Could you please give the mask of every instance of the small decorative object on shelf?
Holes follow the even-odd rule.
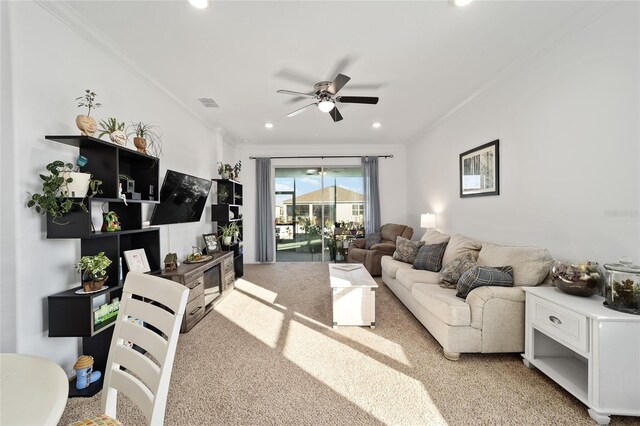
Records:
[[[581,264],[574,265],[566,262],[556,262],[552,268],[553,283],[557,288],[566,293],[571,295],[587,297],[598,294],[602,294],[604,284],[599,266],[597,262],[588,262]]]
[[[130,271],[135,271],[144,273],[146,272],[150,272],[150,266],[145,251],[142,247],[141,249],[128,250],[123,252],[127,266]]]
[[[95,103],[96,93],[87,88],[84,96],[77,97],[76,100],[79,101],[78,107],[84,107],[88,108],[87,115],[78,115],[76,118],[76,124],[80,130],[82,135],[89,136],[93,136],[97,129],[95,118],[90,117],[91,110],[102,106],[101,103]]]
[[[134,122],[128,127],[127,138],[133,136],[133,142],[138,152],[156,157],[159,157],[162,153],[162,136],[160,128],[154,125],[147,124],[143,122]]]
[[[239,180],[239,175],[242,167],[241,160],[239,160],[233,167],[233,175],[234,180]]]
[[[242,166],[241,161],[239,161],[232,167],[230,164],[218,162],[218,172],[222,179],[231,179],[238,180],[239,176]]]
[[[101,378],[101,371],[93,371],[94,360],[93,357],[86,355],[81,355],[73,366],[76,372],[76,389],[84,389]]]
[[[605,264],[604,266],[607,276],[606,283],[605,300],[604,305],[611,309],[636,315],[640,315],[640,266],[634,265],[629,257],[622,257],[618,264]]]
[[[112,211],[107,212],[102,213],[103,218],[103,222],[101,230],[103,232],[109,232],[120,231],[121,227],[118,215]]]
[[[104,252],[100,252],[96,255],[92,256],[82,256],[80,261],[75,266],[78,272],[83,272],[82,277],[82,284],[85,292],[90,292],[95,291],[101,288],[108,278],[106,274],[106,268],[113,262],[106,257]]]
[[[73,164],[60,161],[55,161],[46,165],[46,169],[51,173],[47,176],[42,174],[39,175],[42,182],[42,193],[33,193],[26,207],[35,207],[37,212],[44,215],[49,214],[53,222],[60,225],[67,224],[57,220],[71,211],[74,206],[79,206],[82,210],[87,211],[87,188],[91,191],[88,197],[92,197],[97,194],[101,193],[100,186],[102,183],[100,180],[92,179],[90,174],[85,173],[73,172]],[[80,186],[76,184],[82,182]]]
[[[122,146],[126,146],[126,135],[124,131],[125,127],[125,123],[123,122],[119,123],[116,118],[111,117],[105,120],[101,120],[99,124],[100,126],[100,132],[97,138],[101,138],[105,135],[109,135],[111,142],[115,143]]]
[[[165,267],[165,271],[169,272],[174,270],[177,269],[177,264],[178,260],[177,255],[176,253],[169,253],[165,256],[164,261]]]

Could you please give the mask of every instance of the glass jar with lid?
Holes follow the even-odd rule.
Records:
[[[605,264],[604,266],[606,273],[605,306],[623,312],[640,315],[640,266],[634,265],[629,257],[623,257],[618,264]]]

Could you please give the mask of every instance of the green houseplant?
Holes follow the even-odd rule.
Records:
[[[101,120],[99,124],[100,126],[100,132],[97,138],[101,138],[105,135],[109,135],[110,140],[114,143],[124,146],[126,143],[126,135],[124,132],[125,126],[124,122],[119,123],[116,118],[111,117],[105,120]]]
[[[138,152],[158,157],[162,154],[162,133],[159,127],[154,125],[149,124],[139,121],[141,122],[132,122],[130,126],[127,129],[127,138],[133,136],[133,142],[136,147]]]
[[[100,252],[96,255],[90,256],[82,256],[79,262],[75,266],[77,271],[82,273],[82,283],[84,291],[87,292],[96,291],[102,288],[103,285],[108,278],[106,274],[106,268],[113,262],[107,257],[106,257],[104,252]]]
[[[103,106],[99,103],[95,102],[96,93],[87,88],[84,95],[76,98],[78,102],[78,107],[88,108],[88,111],[86,115],[78,115],[76,118],[76,123],[81,132],[82,135],[91,136],[95,133],[97,128],[95,119],[89,115],[91,110]]]
[[[60,222],[59,219],[69,212],[76,206],[87,212],[87,198],[95,195],[101,193],[100,186],[102,183],[100,180],[92,179],[90,174],[74,172],[72,164],[57,160],[47,165],[46,168],[50,173],[49,175],[39,174],[42,181],[42,192],[33,194],[27,204],[28,209],[34,207],[37,212],[43,215],[48,214],[52,219],[53,223],[61,225],[67,224],[69,222]],[[88,188],[91,193],[87,194],[86,187],[83,194],[82,191],[78,194],[71,190],[70,185],[77,179],[86,178],[88,175]]]
[[[222,240],[222,244],[227,246],[231,245],[233,238],[239,230],[237,223],[232,222],[223,226],[219,226],[221,233]]]

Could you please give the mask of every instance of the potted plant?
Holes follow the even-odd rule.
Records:
[[[218,172],[222,179],[231,179],[233,176],[233,167],[230,165],[225,163],[225,164],[218,162]]]
[[[81,135],[93,136],[97,128],[95,119],[89,115],[91,110],[102,106],[101,103],[95,103],[96,93],[87,88],[84,96],[77,97],[78,107],[84,107],[89,109],[86,115],[78,115],[76,118],[76,124],[81,131]]]
[[[159,127],[142,122],[132,122],[127,131],[127,138],[133,136],[133,142],[138,152],[158,157],[162,154],[162,149],[161,132]]]
[[[56,220],[70,212],[74,205],[79,207],[87,212],[87,197],[92,197],[101,192],[99,187],[102,183],[100,180],[92,179],[90,174],[84,173],[74,172],[72,164],[63,162],[58,160],[48,164],[45,168],[51,173],[48,175],[39,174],[42,181],[42,192],[33,194],[27,204],[29,208],[35,207],[36,212],[44,215],[47,214],[52,218],[52,222],[60,225],[67,224]],[[82,185],[76,185],[83,181]],[[88,188],[90,193],[86,194]]]
[[[125,122],[118,123],[117,119],[112,117],[105,120],[100,121],[100,126],[101,130],[98,136],[100,138],[106,134],[109,135],[110,140],[114,143],[124,146],[126,143],[126,135],[124,132],[125,126]]]
[[[237,226],[235,223],[231,222],[226,225],[218,227],[220,228],[222,240],[222,244],[226,246],[230,246],[232,242],[232,240],[237,230]]]
[[[92,256],[82,256],[79,262],[75,266],[77,271],[82,273],[82,280],[83,290],[86,292],[91,292],[100,290],[108,278],[106,274],[106,268],[113,262],[108,258],[106,257],[104,252],[100,252],[96,255]]]
[[[233,167],[233,172],[234,180],[238,180],[239,178],[239,174],[241,170],[242,166],[241,161],[240,159]]]

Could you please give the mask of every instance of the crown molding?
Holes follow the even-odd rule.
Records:
[[[177,106],[186,113],[197,120],[210,130],[214,130],[218,129],[200,115],[144,70],[131,59],[121,52],[117,45],[110,40],[108,36],[98,30],[89,23],[83,15],[69,5],[68,1],[59,1],[38,0],[34,1],[53,16],[114,61],[122,66],[133,75],[144,81]]]
[[[611,10],[616,6],[615,2],[587,2],[586,6],[578,13],[555,29],[550,33],[496,73],[490,80],[453,108],[438,118],[432,121],[424,128],[406,141],[405,146],[421,140],[462,110],[480,99],[498,86],[535,63],[541,58],[559,46],[572,36],[591,24]]]

